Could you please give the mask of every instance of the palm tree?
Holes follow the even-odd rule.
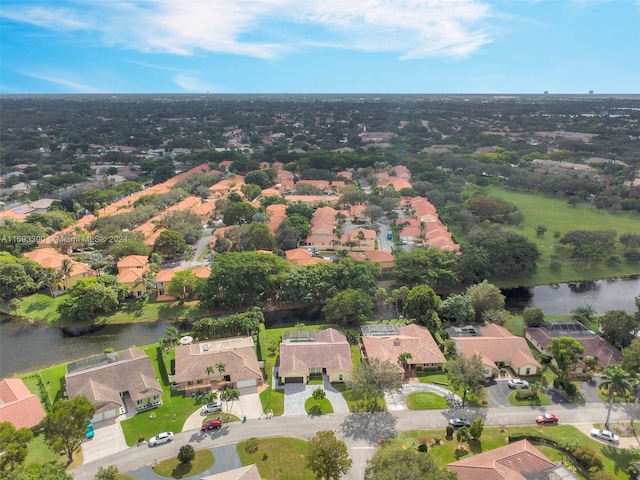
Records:
[[[60,268],[60,272],[65,281],[65,290],[67,289],[68,285],[68,280],[71,274],[73,267],[71,260],[67,258],[66,258],[62,260],[62,263]]]
[[[357,236],[358,242],[358,246],[359,250],[362,250],[361,245],[362,241],[365,240],[365,234],[363,230],[358,230]]]
[[[412,354],[409,352],[402,352],[398,357],[398,362],[403,368],[403,375],[406,376],[408,364],[408,360],[412,358]]]
[[[222,392],[220,396],[221,400],[225,401],[227,405],[227,415],[229,415],[234,400],[237,400],[239,397],[239,391],[235,389],[229,388],[225,388]]]
[[[615,395],[624,396],[632,390],[633,386],[630,374],[617,365],[610,365],[604,371],[602,377],[602,381],[600,385],[603,389],[607,391],[609,401],[607,417],[605,424],[605,428],[609,429],[609,420],[614,398]]]
[[[225,373],[226,371],[226,364],[221,362],[217,362],[215,366],[222,380],[222,373]]]
[[[48,286],[52,296],[55,298],[58,284],[61,280],[61,276],[59,272],[49,266],[43,270],[41,281],[41,286]]]

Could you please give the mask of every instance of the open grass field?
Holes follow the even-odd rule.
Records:
[[[625,480],[629,478],[625,471],[631,460],[631,451],[617,448],[598,442],[585,435],[573,426],[564,425],[538,427],[532,426],[508,427],[504,433],[498,427],[484,428],[481,438],[477,441],[472,441],[467,444],[468,455],[479,454],[506,445],[508,436],[521,434],[544,435],[560,442],[572,441],[579,445],[587,445],[594,449],[603,459],[604,469],[620,480]],[[403,432],[396,436],[387,440],[382,448],[403,449],[417,447],[419,437],[427,437],[431,439],[443,439],[443,443],[429,448],[429,454],[433,457],[436,464],[443,466],[457,460],[455,451],[459,443],[455,438],[447,439],[444,428],[440,430],[418,430]],[[545,452],[549,450],[545,448]]]
[[[160,318],[170,321],[182,319],[187,317],[194,318],[210,316],[215,316],[212,312],[199,308],[197,301],[186,302],[182,305],[177,302],[146,302],[131,300],[127,300],[122,308],[107,315],[97,316],[96,322],[107,322],[112,324],[154,321]],[[26,317],[38,322],[50,325],[63,326],[72,324],[61,319],[57,311],[58,304],[66,295],[62,295],[55,298],[45,294],[39,293],[22,298],[22,304],[18,311],[19,316]]]
[[[531,278],[514,278],[494,279],[493,283],[501,287],[517,285],[535,285],[624,276],[640,274],[640,265],[630,265],[625,263],[611,268],[604,263],[593,265],[588,269],[582,261],[575,261],[569,258],[570,252],[564,249],[554,236],[554,232],[558,232],[562,235],[573,230],[616,230],[619,235],[623,233],[636,233],[640,231],[640,216],[627,213],[613,213],[597,209],[584,204],[573,207],[567,204],[564,200],[547,196],[514,191],[498,187],[486,187],[478,190],[487,195],[501,198],[518,206],[525,217],[524,222],[519,227],[503,226],[505,230],[513,231],[522,235],[536,243],[541,254],[537,273]],[[553,253],[561,254],[562,267],[560,272],[551,272],[549,265]],[[541,224],[548,228],[544,236],[537,238],[535,228]],[[619,244],[616,253],[621,254],[623,247]]]
[[[153,467],[154,472],[162,476],[170,478],[183,478],[198,474],[210,468],[214,463],[214,456],[210,449],[196,451],[194,460],[186,464],[181,464],[178,460],[176,456],[162,461],[157,465]]]
[[[238,443],[237,450],[243,465],[256,464],[261,477],[270,480],[314,480],[315,477],[312,472],[305,467],[305,456],[309,445],[306,441],[292,438],[280,437],[282,438],[273,438],[259,439],[257,452],[249,453],[244,449],[248,441]]]
[[[449,403],[442,397],[436,393],[428,392],[411,392],[406,398],[406,403],[409,410],[445,409],[450,407]]]

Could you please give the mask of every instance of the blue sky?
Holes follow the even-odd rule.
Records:
[[[640,0],[163,0],[0,0],[0,94],[49,93],[543,93],[586,93],[591,90],[598,94],[640,93]]]

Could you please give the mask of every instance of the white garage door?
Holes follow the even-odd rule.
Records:
[[[104,414],[102,413],[96,413],[93,418],[92,417],[91,423],[95,423],[93,424],[100,422],[104,420]]]
[[[117,415],[117,411],[116,410],[112,410],[104,413],[104,417],[105,421],[107,419],[113,418]]]

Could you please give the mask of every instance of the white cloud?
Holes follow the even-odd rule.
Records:
[[[39,72],[31,71],[19,71],[20,74],[60,86],[67,88],[70,92],[77,93],[100,93],[106,91],[101,89],[85,84],[78,80],[73,78],[68,72],[50,71]]]
[[[473,54],[486,44],[492,42],[498,32],[488,23],[497,18],[489,4],[480,0],[251,0],[240,1],[220,0],[165,0],[145,1],[137,0],[100,2],[76,0],[66,4],[68,9],[74,6],[75,10],[67,16],[69,28],[81,25],[75,19],[81,17],[102,34],[103,41],[108,45],[145,52],[184,55],[212,52],[274,59],[294,50],[315,48],[319,46],[370,52],[391,52],[404,59],[421,58],[430,56],[463,57]],[[12,19],[55,30],[57,26],[36,19],[33,10],[25,7],[20,15],[18,6],[12,5]],[[49,9],[47,13],[38,14],[39,18],[59,18],[63,9]]]
[[[214,85],[193,75],[184,73],[180,73],[173,77],[173,81],[186,92],[193,93],[221,93],[222,90]]]
[[[89,25],[86,19],[82,19],[75,10],[67,8],[50,8],[38,6],[27,6],[17,7],[15,5],[5,6],[0,12],[0,17],[20,23],[25,23],[44,28],[60,31],[68,31],[88,29]]]

